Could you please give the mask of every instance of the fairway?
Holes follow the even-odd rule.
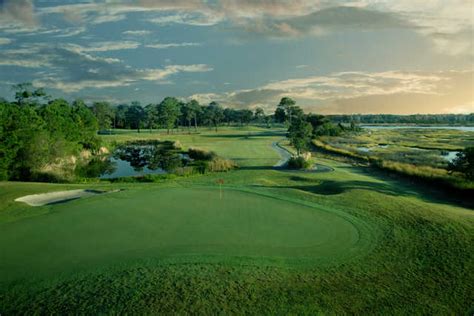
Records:
[[[177,259],[193,262],[205,260],[230,261],[234,258],[259,257],[260,262],[299,263],[333,263],[361,251],[368,241],[362,238],[358,224],[334,213],[283,200],[235,190],[223,190],[221,200],[218,188],[187,189],[164,188],[152,190],[130,190],[52,206],[52,212],[46,215],[2,225],[0,240],[2,260],[0,264],[0,280],[12,280],[26,275],[43,276],[73,271],[119,261],[144,258]]]

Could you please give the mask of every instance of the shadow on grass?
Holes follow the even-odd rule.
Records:
[[[348,181],[319,180],[300,176],[290,176],[289,180],[305,184],[303,185],[286,186],[292,188],[320,195],[335,195],[343,193],[350,190],[359,189],[368,190],[393,196],[410,196],[419,198],[426,202],[466,207],[467,208],[474,209],[474,200],[469,192],[448,191],[446,188],[439,188],[401,177],[385,172],[365,167],[354,167],[350,166],[337,168],[340,169],[350,169],[351,172],[361,175],[369,176],[383,182],[362,181],[358,180]]]
[[[247,132],[249,133],[229,134],[214,134],[202,135],[202,137],[215,138],[225,138],[236,139],[249,138],[247,139],[253,138],[270,137],[279,136],[283,136],[286,134],[283,132]]]
[[[338,195],[350,190],[359,189],[372,191],[393,196],[401,196],[408,195],[408,192],[404,192],[396,189],[389,184],[367,181],[343,181],[323,180],[311,179],[297,176],[293,176],[289,179],[296,182],[302,182],[306,184],[302,185],[298,185],[276,186],[279,188],[294,189],[321,195]]]
[[[275,167],[271,166],[256,166],[250,165],[252,166],[241,166],[240,165],[239,170],[276,170]]]

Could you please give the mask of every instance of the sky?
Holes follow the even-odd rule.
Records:
[[[409,114],[422,113],[474,113],[474,0],[311,0],[85,0],[81,1],[59,0],[0,0],[0,97],[12,98],[12,85],[29,81],[36,87],[44,87],[49,94],[69,100],[80,98],[88,102],[105,101],[117,104],[139,101],[143,104],[158,103],[166,96],[175,96],[184,100],[196,99],[203,105],[215,100],[225,107],[250,108],[262,107],[268,114],[272,112],[282,97],[291,97],[307,112],[327,114],[374,113]]]

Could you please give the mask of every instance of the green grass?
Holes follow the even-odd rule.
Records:
[[[240,158],[241,168],[234,171],[146,184],[134,183],[67,185],[16,183],[0,183],[0,246],[1,252],[0,313],[5,314],[32,313],[132,314],[187,313],[210,314],[421,314],[472,314],[474,291],[474,218],[472,210],[465,208],[435,188],[424,188],[363,168],[315,156],[315,162],[333,167],[335,172],[317,173],[278,171],[271,168],[279,159],[270,144],[282,138],[281,131],[272,132],[256,129],[249,131],[228,128],[217,133],[205,131],[198,135],[152,135],[164,139],[179,139],[182,144],[212,150],[227,158]],[[27,194],[57,190],[66,188],[122,188],[122,192],[55,205],[36,208],[13,202],[14,198]],[[106,137],[109,141],[137,138],[136,132]],[[219,178],[225,181],[222,201],[216,183]]]
[[[172,261],[181,260],[190,263],[206,261],[232,261],[235,257],[266,262],[272,264],[295,265],[334,264],[339,260],[361,255],[370,248],[372,233],[368,225],[346,214],[317,208],[283,199],[231,189],[224,189],[221,196],[218,188],[139,188],[113,193],[51,206],[49,214],[5,225],[0,236],[0,244],[4,257],[0,265],[0,279],[16,281],[20,279],[61,274],[86,268],[146,257]]]

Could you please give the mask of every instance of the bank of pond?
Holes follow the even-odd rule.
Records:
[[[194,148],[183,150],[178,142],[170,141],[148,140],[136,140],[115,145],[111,154],[95,156],[86,163],[76,168],[76,176],[83,178],[95,178],[111,180],[129,177],[140,177],[172,174],[183,175],[200,174],[208,172],[214,172],[227,171],[235,168],[237,166],[232,161],[223,158],[212,152]]]

